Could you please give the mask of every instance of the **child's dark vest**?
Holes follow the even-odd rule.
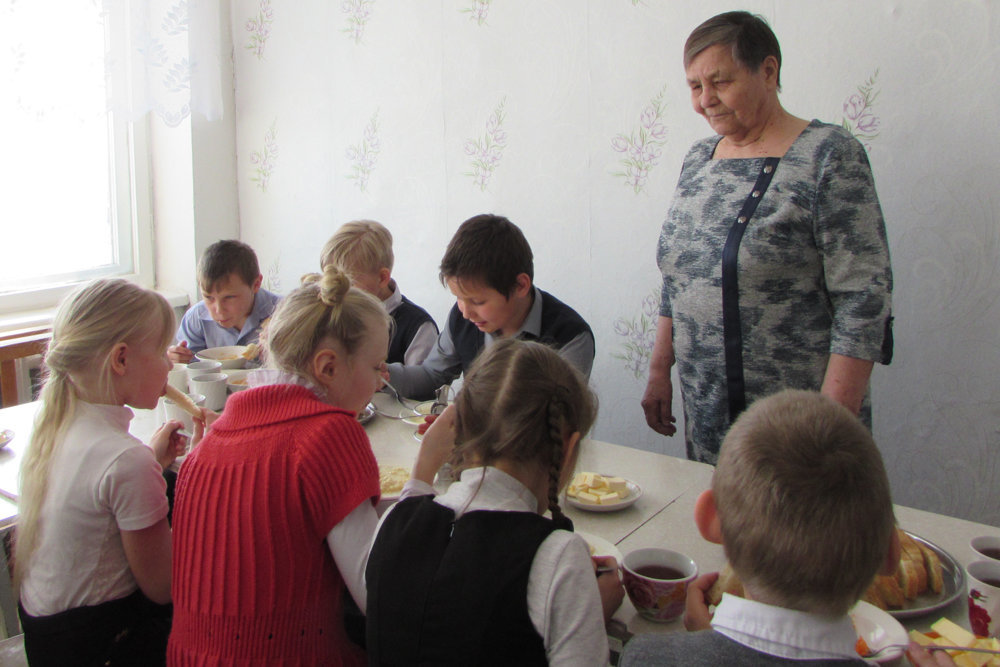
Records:
[[[539,290],[542,301],[542,311],[540,333],[537,339],[526,335],[521,337],[546,344],[557,350],[585,332],[594,336],[587,322],[573,309],[546,292]],[[484,334],[472,323],[464,318],[456,305],[451,310],[447,325],[457,353],[460,357],[463,371],[468,369],[472,362],[484,346]]]
[[[437,326],[433,319],[424,309],[402,296],[402,302],[391,314],[395,324],[388,351],[387,363],[403,363],[405,354],[418,330],[426,322],[431,322],[437,332]]]
[[[528,616],[527,585],[531,564],[539,546],[556,527],[550,520],[528,512],[470,511],[456,521],[453,511],[435,502],[431,496],[422,496],[398,502],[380,528],[367,564],[367,648],[370,665],[547,665],[544,643]]]

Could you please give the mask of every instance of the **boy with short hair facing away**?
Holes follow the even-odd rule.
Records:
[[[800,662],[812,666],[863,664],[855,650],[857,635],[848,613],[878,573],[894,573],[900,553],[889,486],[881,456],[867,428],[844,407],[815,392],[787,390],[755,402],[733,425],[724,440],[710,490],[704,491],[695,504],[695,522],[705,539],[722,544],[731,567],[743,584],[747,599],[725,594],[712,617],[708,611],[704,595],[718,574],[703,575],[689,588],[685,626],[696,632],[637,636],[626,647],[619,665],[786,665]]]
[[[432,398],[437,388],[458,378],[469,367],[480,351],[502,338],[514,337],[541,342],[555,348],[562,357],[589,378],[595,352],[593,332],[587,323],[574,309],[533,285],[533,256],[531,248],[520,229],[505,217],[483,213],[462,223],[450,241],[440,265],[439,277],[457,299],[429,356],[418,366],[389,365],[390,383],[404,396],[416,399]]]
[[[379,298],[394,322],[387,359],[387,363],[420,364],[427,356],[439,335],[437,325],[428,313],[403,295],[391,274],[394,265],[393,240],[390,231],[380,223],[370,220],[359,220],[343,224],[326,243],[321,254],[321,268],[332,265],[351,277],[352,285]]]
[[[189,363],[196,353],[209,348],[238,345],[248,345],[258,341],[262,322],[271,316],[280,297],[261,288],[262,279],[256,255],[250,246],[235,240],[223,240],[210,245],[205,251],[198,265],[198,278],[204,299],[185,312],[176,335],[178,344],[168,348],[168,356],[174,362]]]

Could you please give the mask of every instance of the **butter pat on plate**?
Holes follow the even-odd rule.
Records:
[[[591,472],[580,472],[574,478],[566,491],[566,500],[571,506],[589,511],[613,511],[623,509],[633,504],[642,494],[642,490],[637,484],[620,477]]]

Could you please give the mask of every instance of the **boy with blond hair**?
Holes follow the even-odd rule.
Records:
[[[387,358],[387,363],[419,364],[426,358],[438,336],[438,328],[432,317],[422,308],[405,297],[391,275],[394,262],[392,234],[385,226],[373,220],[359,220],[343,224],[326,243],[321,254],[321,269],[332,264],[351,277],[353,286],[366,291],[380,299],[394,322]]]
[[[273,312],[279,300],[279,296],[261,288],[263,279],[256,254],[250,246],[237,240],[222,240],[208,246],[198,263],[198,281],[204,298],[185,312],[176,335],[177,344],[168,348],[168,357],[174,362],[189,363],[196,353],[209,348],[250,344],[258,341],[263,323]]]
[[[718,576],[714,573],[696,579],[689,591],[685,626],[695,632],[635,637],[626,647],[619,665],[786,665],[802,662],[814,667],[863,664],[855,650],[857,635],[848,613],[878,573],[893,573],[900,557],[888,480],[879,452],[868,429],[844,407],[817,392],[787,390],[755,402],[732,426],[723,443],[711,487],[700,495],[695,505],[695,522],[705,539],[722,544],[731,567],[742,582],[747,599],[726,594],[710,616],[704,594]]]

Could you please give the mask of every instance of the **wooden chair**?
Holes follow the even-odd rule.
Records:
[[[10,525],[0,529],[0,616],[2,616],[4,636],[9,638],[18,635],[21,631],[17,608],[17,599],[14,593],[12,581],[13,577],[11,556],[12,550],[12,538],[14,526]],[[0,653],[0,665],[7,665],[3,658]]]
[[[31,328],[14,330],[0,333],[0,407],[9,407],[18,404],[18,394],[16,370],[16,360],[36,355],[42,354],[51,338],[51,326],[40,326]]]

